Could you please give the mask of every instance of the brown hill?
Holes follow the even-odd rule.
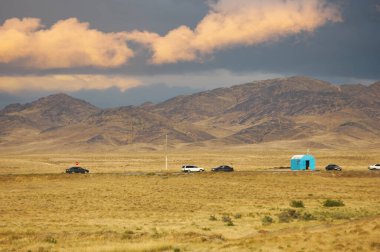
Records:
[[[213,139],[211,135],[186,124],[175,124],[158,114],[149,112],[150,106],[133,107],[133,106],[102,110],[84,101],[76,99],[64,94],[58,94],[42,98],[26,105],[15,104],[5,107],[0,113],[0,145],[7,147],[17,146],[26,144],[32,148],[40,149],[41,147],[49,149],[53,147],[69,149],[94,148],[101,148],[105,146],[118,146],[129,145],[133,143],[148,143],[163,142],[167,133],[172,143],[203,141]]]
[[[23,127],[30,126],[40,130],[45,130],[49,128],[66,126],[68,125],[77,123],[81,121],[85,118],[101,110],[100,109],[84,101],[73,98],[65,94],[56,94],[45,97],[33,102],[24,105],[16,104],[11,104],[0,111],[0,123],[4,122],[4,117],[11,121],[14,119],[18,127]]]
[[[222,143],[223,144],[243,144],[285,140],[302,142],[308,145],[334,147],[351,143],[376,144],[380,136],[380,128],[378,124],[380,117],[380,82],[369,86],[359,85],[348,85],[336,86],[326,82],[305,77],[286,78],[258,81],[226,88],[222,88],[174,98],[156,105],[148,103],[138,107],[133,106],[102,110],[84,101],[62,94],[52,95],[24,105],[16,104],[10,105],[0,111],[0,146],[7,147],[27,145],[39,148],[39,146],[76,149],[89,148],[101,149],[108,146],[119,147],[138,143],[163,144],[165,134],[169,135],[170,143],[195,143],[203,145]]]
[[[366,113],[371,114],[379,109],[380,105],[378,100],[379,84],[374,84],[368,87],[360,85],[346,85],[339,87],[329,83],[305,77],[293,77],[261,81],[220,89],[213,90],[187,96],[183,96],[177,97],[156,106],[155,111],[170,118],[174,118],[178,120],[185,120],[189,119],[197,121],[215,116],[224,117],[233,113],[241,115],[240,117],[234,116],[234,123],[244,123],[251,118],[255,120],[259,118],[270,116],[321,115],[346,109],[365,109]]]
[[[372,141],[375,136],[380,136],[380,129],[376,125],[380,117],[379,82],[370,86],[356,85],[335,86],[330,83],[305,77],[291,77],[261,81],[220,89],[175,98],[156,106],[155,111],[178,121],[184,121],[189,120],[194,121],[196,125],[211,133],[220,136],[224,143],[254,143],[281,140],[298,140],[302,141],[316,137],[325,137],[327,142],[335,142],[335,139],[348,137],[357,140]]]

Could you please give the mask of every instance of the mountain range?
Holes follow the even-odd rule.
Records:
[[[48,96],[26,104],[10,104],[0,111],[0,147],[4,149],[37,150],[100,150],[142,145],[155,149],[161,148],[167,134],[170,145],[211,146],[238,145],[268,143],[293,143],[301,146],[317,148],[333,148],[343,146],[380,146],[380,81],[369,86],[359,85],[334,85],[327,82],[306,77],[292,77],[259,81],[187,95],[181,95],[157,104],[147,103],[137,106],[130,106],[107,109],[101,109],[85,101],[77,99],[62,93]]]

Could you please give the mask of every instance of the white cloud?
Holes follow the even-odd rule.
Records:
[[[126,33],[105,33],[94,29],[90,29],[88,23],[81,23],[75,18],[68,19],[59,21],[51,27],[46,29],[43,26],[40,19],[34,18],[25,18],[23,19],[14,18],[6,20],[0,27],[0,63],[10,63],[15,62],[21,66],[36,69],[69,68],[91,66],[93,67],[106,68],[116,67],[125,64],[134,54],[132,50],[126,45]]]
[[[97,89],[98,90],[116,87],[123,91],[127,90],[134,87],[145,85],[157,84],[161,83],[170,86],[177,86],[190,87],[202,89],[210,89],[220,87],[226,87],[237,84],[247,83],[252,81],[259,80],[284,77],[284,75],[272,73],[259,72],[241,73],[236,73],[223,69],[213,70],[194,73],[176,74],[161,74],[149,76],[105,75],[85,75],[81,74],[69,75],[24,76],[0,76],[0,92],[19,94],[29,91],[67,92],[73,92],[83,90]]]
[[[158,64],[175,63],[181,61],[191,61],[200,60],[205,56],[213,53],[218,50],[236,46],[250,46],[279,39],[279,38],[304,32],[311,32],[329,22],[338,22],[343,21],[339,10],[336,5],[328,4],[326,0],[220,0],[216,1],[210,1],[210,12],[199,22],[194,30],[184,25],[170,31],[166,35],[162,36],[148,31],[134,31],[128,34],[128,39],[142,44],[150,48],[153,53],[151,63]]]
[[[35,69],[44,69],[90,67],[107,68],[118,67],[125,64],[134,56],[134,52],[128,47],[127,41],[133,41],[144,45],[152,51],[151,64],[165,64],[183,61],[201,61],[206,55],[211,55],[217,51],[237,46],[250,46],[277,40],[284,37],[304,32],[311,32],[329,22],[339,22],[343,20],[337,6],[330,4],[325,0],[209,0],[210,9],[208,14],[192,29],[185,25],[181,26],[170,31],[164,36],[148,31],[139,31],[107,33],[90,28],[89,23],[83,23],[74,18],[59,21],[50,27],[46,28],[41,24],[41,20],[37,18],[26,18],[22,19],[14,18],[6,20],[0,27],[0,63],[10,64]]]
[[[59,91],[70,92],[85,89],[106,89],[112,87],[116,87],[123,91],[141,84],[141,81],[132,77],[121,75],[114,75],[110,76],[104,75],[48,75],[46,76],[0,76],[0,92],[15,93],[25,92],[26,90],[49,91]]]

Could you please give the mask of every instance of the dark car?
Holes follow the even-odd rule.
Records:
[[[225,165],[221,165],[221,166],[214,168],[213,167],[211,171],[216,172],[230,172],[234,171],[233,167],[232,167]]]
[[[72,174],[73,173],[83,173],[81,174],[89,173],[89,170],[86,169],[81,167],[72,167],[67,169],[66,168],[66,173]]]
[[[339,166],[335,164],[330,164],[328,165],[324,168],[328,171],[334,170],[335,171],[342,171],[342,168]]]

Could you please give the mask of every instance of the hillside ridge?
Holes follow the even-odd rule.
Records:
[[[188,95],[177,96],[158,104],[146,103],[140,106],[130,106],[107,109],[101,109],[87,102],[62,93],[51,95],[26,104],[10,104],[0,111],[0,144],[3,148],[29,144],[37,148],[41,145],[45,146],[85,148],[121,147],[139,143],[152,144],[161,143],[164,135],[168,135],[172,144],[221,144],[225,145],[236,144],[249,144],[288,140],[293,141],[315,142],[321,146],[331,146],[345,144],[354,141],[373,144],[380,135],[380,130],[377,126],[380,118],[380,81],[368,86],[360,85],[345,85],[337,86],[327,82],[303,76],[282,78],[259,81],[232,86],[228,88],[219,88]]]

